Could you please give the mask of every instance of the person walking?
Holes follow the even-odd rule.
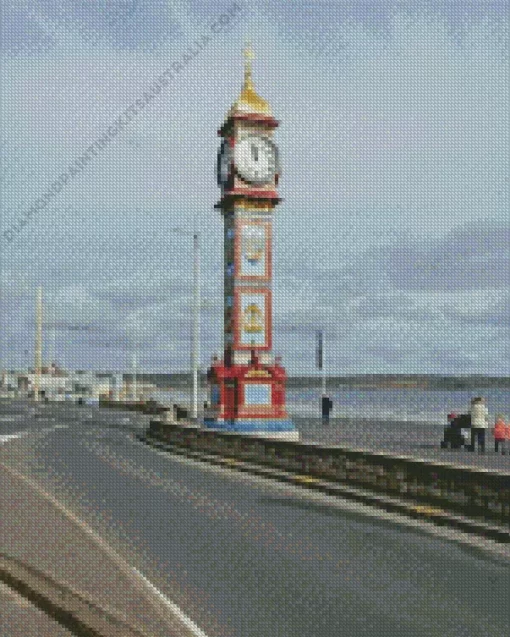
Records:
[[[329,422],[330,413],[334,404],[327,394],[323,394],[321,399],[322,419],[323,424],[327,425]]]
[[[447,415],[448,425],[444,429],[444,439],[441,444],[441,448],[459,449],[466,443],[458,423],[458,417],[456,413],[452,412]]]
[[[488,410],[483,397],[474,397],[471,402],[470,412],[471,420],[471,451],[475,451],[475,442],[477,442],[480,454],[485,452],[485,442],[486,432],[489,426]]]
[[[507,428],[504,420],[503,415],[499,414],[496,417],[493,432],[495,448],[495,454],[501,449],[502,455],[505,455],[506,445],[506,440]]]
[[[505,441],[506,451],[501,452],[503,453],[508,452],[509,455],[510,453],[510,420],[506,426],[506,432]]]

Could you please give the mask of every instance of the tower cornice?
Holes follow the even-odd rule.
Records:
[[[229,135],[233,126],[234,122],[241,122],[247,124],[251,124],[265,127],[269,129],[276,129],[279,125],[279,121],[272,116],[269,116],[256,113],[234,113],[229,115],[221,127],[218,131],[218,135],[225,137]]]
[[[269,203],[272,207],[275,206],[282,201],[282,199],[275,190],[244,189],[235,189],[224,192],[219,202],[214,207],[221,210],[226,208],[230,208],[234,205],[238,204],[250,206],[256,208],[258,203],[265,204]]]

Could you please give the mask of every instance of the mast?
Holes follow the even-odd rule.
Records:
[[[135,344],[135,349],[132,356],[132,400],[137,403],[137,363],[136,342]]]
[[[36,303],[36,324],[35,347],[35,358],[34,397],[35,402],[39,400],[40,385],[42,369],[42,321],[43,311],[42,288],[40,285],[37,290]]]

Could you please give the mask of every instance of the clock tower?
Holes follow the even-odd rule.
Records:
[[[273,140],[273,134],[278,125],[266,100],[258,95],[252,82],[251,49],[247,48],[244,83],[239,97],[229,111],[218,133],[221,139],[217,160],[217,180],[222,194],[216,208],[220,211],[224,222],[224,360],[214,360],[208,372],[209,398],[204,420],[206,428],[263,436],[297,440],[299,435],[285,410],[285,371],[278,358],[274,359],[272,353],[272,221],[275,208],[280,200],[277,191],[280,169],[278,148]]]

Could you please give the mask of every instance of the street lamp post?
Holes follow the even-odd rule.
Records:
[[[192,350],[191,362],[192,372],[192,417],[195,421],[198,416],[198,391],[200,351],[200,265],[199,242],[199,235],[195,232],[193,235],[193,307],[193,327]]]
[[[172,232],[188,235],[192,234],[193,240],[193,303],[191,339],[191,366],[192,378],[191,403],[191,416],[195,421],[198,417],[198,395],[200,352],[200,307],[201,303],[200,292],[200,255],[199,232],[190,232],[180,228],[173,228]]]
[[[42,369],[42,343],[43,333],[42,329],[43,311],[43,303],[42,288],[40,285],[37,289],[36,308],[36,325],[35,348],[35,364],[34,387],[34,401],[39,401]]]

